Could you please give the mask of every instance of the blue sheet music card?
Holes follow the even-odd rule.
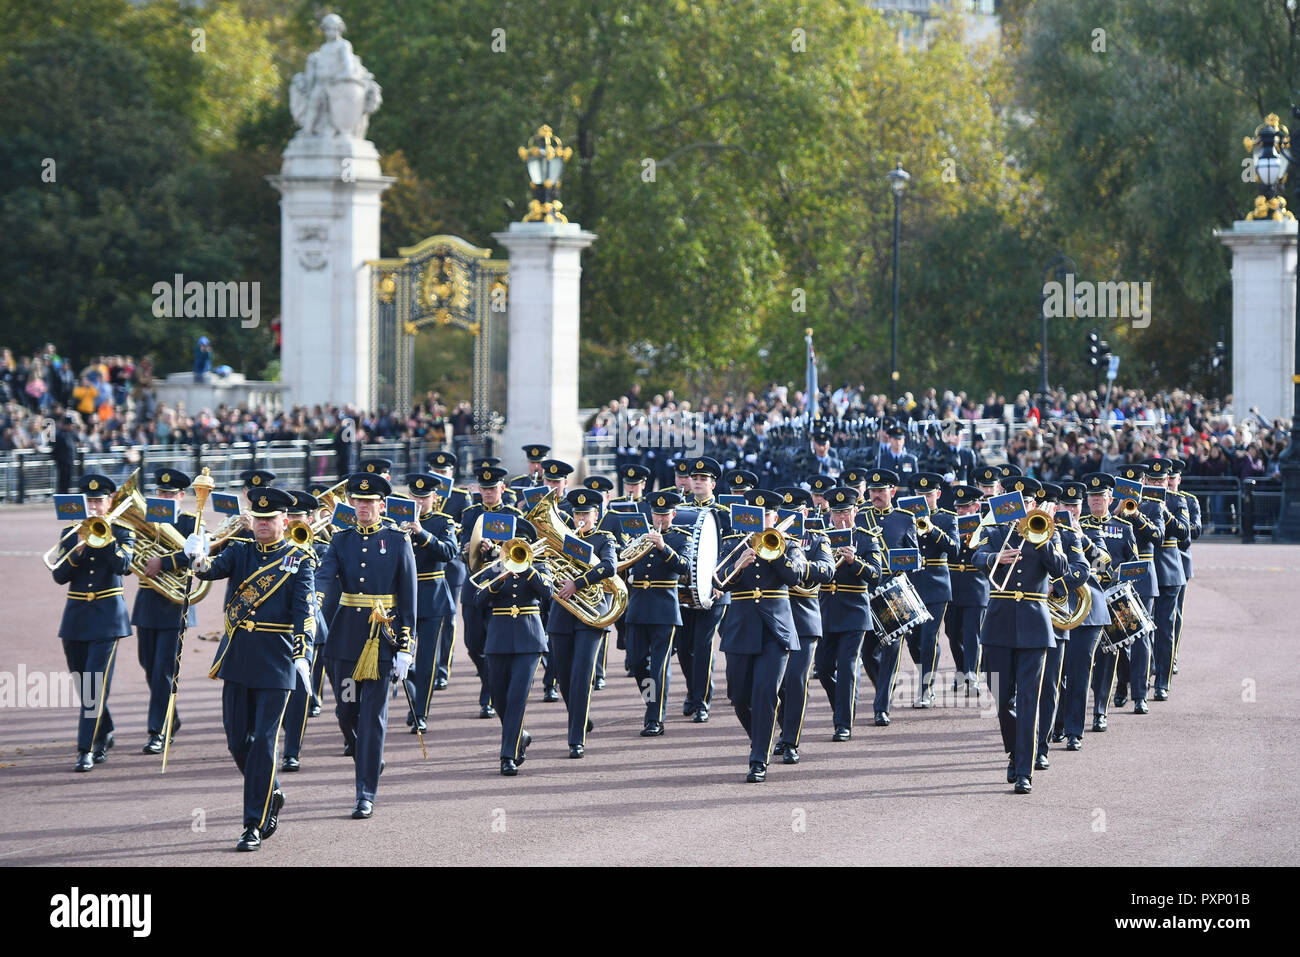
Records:
[[[210,501],[214,510],[220,515],[234,515],[240,513],[240,505],[238,496],[230,493],[213,492],[210,496]]]
[[[1063,509],[1056,511],[1054,515],[1054,522],[1059,527],[1069,527],[1071,524],[1071,514],[1067,511]]]
[[[88,517],[86,498],[84,494],[55,494],[54,499],[57,518],[66,521],[81,521]]]
[[[853,528],[833,528],[827,531],[827,535],[830,546],[834,549],[853,545]]]
[[[1124,499],[1126,498],[1138,500],[1142,499],[1142,483],[1134,480],[1120,478],[1116,478],[1116,491],[1115,495],[1117,499]]]
[[[995,496],[989,499],[990,507],[996,523],[1003,523],[1017,521],[1026,516],[1026,510],[1022,494],[1018,491]]]
[[[435,493],[443,498],[447,498],[453,487],[453,483],[451,479],[435,473],[431,473],[429,477],[435,487]]]
[[[416,513],[415,503],[412,499],[395,496],[390,496],[385,499],[387,516],[399,524],[403,524],[414,521]]]
[[[1134,581],[1146,578],[1149,573],[1149,563],[1142,561],[1133,561],[1122,563],[1119,568],[1119,581]]]
[[[743,495],[735,494],[724,494],[718,496],[718,503],[729,507],[737,505],[746,505],[746,500]]]
[[[549,490],[544,486],[536,486],[518,490],[518,494],[521,499],[525,510],[528,511],[536,507],[539,502],[544,498]]]
[[[923,496],[916,495],[899,498],[896,503],[898,508],[911,512],[915,515],[928,515],[930,510],[927,501]]]
[[[778,523],[782,522],[789,518],[793,517],[793,520],[786,529],[787,534],[796,538],[802,538],[804,534],[804,524],[802,514],[796,510],[780,508],[778,511]]]
[[[957,522],[959,534],[966,535],[972,534],[978,528],[981,523],[982,516],[977,512],[966,515],[958,516]]]
[[[584,564],[590,564],[594,553],[592,546],[583,540],[573,536],[566,535],[564,540],[563,553],[568,556]]]
[[[733,532],[750,533],[762,531],[764,527],[764,507],[754,505],[734,504],[730,506],[730,520]]]
[[[636,502],[619,501],[617,502],[608,502],[607,507],[608,511],[616,513],[639,513],[640,511]]]
[[[499,514],[483,513],[482,539],[504,543],[515,536],[515,516],[511,514],[497,515]]]
[[[639,512],[622,513],[617,516],[623,535],[629,538],[633,538],[645,534],[650,530],[644,515]]]
[[[341,502],[336,504],[333,512],[332,525],[337,528],[355,528],[357,524],[356,514],[355,509],[351,506]]]
[[[146,519],[151,522],[176,525],[177,515],[177,502],[172,499],[157,497],[149,497],[145,498],[146,506]]]
[[[918,549],[891,549],[889,553],[889,565],[891,571],[912,571],[921,569],[921,557]]]
[[[806,531],[825,531],[825,523],[822,517],[818,516],[808,516],[804,521],[804,527]]]

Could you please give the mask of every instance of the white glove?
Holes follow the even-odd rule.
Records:
[[[183,550],[185,555],[192,560],[196,559],[203,555],[206,555],[208,551],[205,540],[206,536],[195,533],[192,533],[186,538]]]
[[[413,663],[413,656],[407,652],[398,652],[395,656],[393,663],[393,672],[398,681],[404,681]]]
[[[311,666],[306,658],[295,659],[295,668],[304,688],[310,693],[311,689]]]

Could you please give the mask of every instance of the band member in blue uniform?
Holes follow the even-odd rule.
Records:
[[[309,718],[321,717],[323,710],[322,700],[325,682],[323,646],[328,636],[328,625],[337,609],[337,593],[327,600],[322,590],[317,589],[317,633],[313,651],[311,697],[308,713]],[[308,493],[316,498],[320,506],[311,518],[311,524],[326,523],[325,529],[314,537],[312,545],[317,558],[317,570],[328,549],[333,530],[328,523],[334,508],[322,501],[322,496],[338,483],[315,482],[309,486]]]
[[[86,772],[107,759],[107,750],[113,746],[113,721],[107,705],[118,641],[132,632],[123,593],[123,577],[129,574],[134,545],[133,532],[119,525],[110,525],[112,538],[101,547],[90,547],[78,523],[62,530],[53,578],[56,583],[70,586],[59,630],[67,665],[80,699],[75,771]],[[79,490],[86,498],[88,517],[108,515],[116,483],[101,473],[86,473],[79,482]]]
[[[687,687],[682,712],[684,716],[691,716],[694,723],[706,723],[709,718],[713,689],[713,670],[714,638],[725,615],[730,601],[729,595],[724,594],[707,609],[682,608],[682,625],[675,642],[677,655]],[[721,466],[711,457],[704,456],[686,460],[686,468],[690,475],[690,497],[683,503],[696,508],[713,508],[718,523],[720,541],[730,532],[729,510],[717,502],[713,492],[721,475]]]
[[[893,502],[899,483],[899,476],[891,470],[879,469],[871,472],[867,482],[870,507],[859,513],[858,523],[878,536],[882,552],[880,584],[888,584],[896,574],[889,569],[889,554],[891,549],[914,549],[919,547],[914,518],[911,513],[894,507]],[[884,644],[877,642],[864,642],[862,656],[866,669],[876,688],[874,701],[875,725],[882,727],[890,725],[889,709],[899,661],[901,639]]]
[[[650,498],[647,494],[646,489],[647,484],[651,477],[650,469],[644,466],[634,464],[625,466],[620,473],[623,494],[612,499],[611,502],[630,502],[636,504],[641,512],[649,518],[651,514]]]
[[[452,599],[451,628],[444,631],[439,643],[433,683],[434,690],[444,690],[448,687],[456,640],[457,613],[463,586],[467,573],[463,558],[459,552],[455,558],[445,565],[446,580]],[[452,452],[438,452],[427,456],[427,467],[430,472],[453,482],[450,492],[443,496],[440,510],[461,527],[463,512],[472,504],[472,497],[468,490],[454,485],[457,457]]]
[[[914,493],[924,498],[929,510],[929,532],[923,535],[918,532],[918,545],[922,560],[922,568],[908,575],[931,618],[907,633],[906,640],[921,674],[920,692],[913,704],[913,708],[931,708],[935,702],[933,689],[940,653],[939,632],[952,596],[949,564],[958,558],[960,548],[957,538],[956,515],[937,506],[943,487],[943,477],[937,473],[921,472],[914,476],[912,483]]]
[[[1139,560],[1139,551],[1133,525],[1111,512],[1112,492],[1115,486],[1115,476],[1098,472],[1083,475],[1089,514],[1080,520],[1081,527],[1089,534],[1095,535],[1111,557],[1106,570],[1100,574],[1099,581],[1106,588],[1118,582],[1118,570],[1121,564]],[[1091,731],[1104,733],[1107,729],[1107,711],[1115,680],[1117,663],[1123,652],[1104,653],[1099,647],[1095,652],[1091,682],[1094,701],[1094,716]],[[1067,675],[1065,731],[1068,739],[1076,725],[1081,733],[1083,716],[1080,711],[1077,726],[1073,721],[1075,692],[1068,683],[1074,679]],[[1086,697],[1086,687],[1077,688],[1078,695]]]
[[[1070,513],[1089,565],[1087,584],[1091,601],[1090,611],[1083,621],[1069,633],[1063,664],[1064,689],[1061,694],[1053,736],[1053,741],[1065,739],[1068,752],[1081,750],[1088,690],[1095,656],[1102,628],[1111,622],[1101,576],[1110,574],[1113,559],[1105,538],[1104,524],[1080,518],[1082,504],[1088,496],[1088,486],[1081,482],[1064,482],[1060,499],[1060,508]],[[1077,596],[1070,587],[1070,611],[1077,609]]]
[[[592,547],[591,567],[583,574],[574,579],[557,580],[547,625],[560,691],[568,710],[568,741],[570,758],[582,758],[585,754],[586,733],[593,728],[589,713],[594,668],[603,637],[603,631],[591,627],[574,616],[558,599],[571,599],[578,590],[587,588],[615,575],[617,563],[614,539],[609,533],[595,529],[600,495],[584,488],[571,491],[567,498],[575,523],[574,535]],[[603,594],[596,607],[601,614],[609,608],[609,597]]]
[[[627,649],[631,672],[646,706],[641,737],[664,735],[664,715],[670,680],[670,664],[675,635],[682,621],[677,595],[680,576],[690,571],[684,556],[689,541],[684,530],[671,524],[681,497],[671,491],[660,491],[649,496],[654,526],[647,536],[653,547],[628,569],[628,607],[624,617]]]
[[[859,493],[848,486],[828,489],[827,496],[833,528],[851,530],[853,543],[832,551],[832,574],[830,583],[822,585],[820,596],[820,611],[823,636],[817,654],[817,674],[832,707],[834,728],[832,742],[850,741],[856,713],[860,659],[869,655],[862,647],[866,637],[876,626],[870,607],[870,592],[882,577],[882,558],[877,537],[857,525]]]
[[[961,643],[960,659],[966,696],[979,693],[980,656],[980,633],[989,600],[989,579],[986,573],[974,564],[974,544],[979,533],[978,529],[963,535],[959,533],[960,549],[957,559],[949,567],[952,595],[948,617],[955,620],[953,627]],[[970,486],[957,486],[953,491],[955,510],[959,521],[963,516],[979,514],[984,495],[978,488]]]
[[[490,718],[496,715],[491,699],[490,682],[485,655],[487,623],[477,601],[477,590],[467,575],[462,591],[460,605],[464,621],[465,647],[477,671],[480,684],[479,703],[479,718]],[[505,470],[492,465],[476,471],[475,477],[480,490],[480,500],[462,511],[459,539],[461,553],[468,566],[473,566],[468,550],[475,526],[482,515],[499,513],[522,517],[518,509],[505,504],[502,499]],[[499,555],[499,545],[483,537],[479,545],[481,562],[485,564],[495,560]]]
[[[1164,535],[1156,550],[1155,559],[1159,592],[1152,608],[1156,626],[1151,667],[1154,690],[1152,696],[1155,701],[1168,701],[1174,652],[1178,597],[1187,583],[1181,550],[1190,542],[1190,517],[1182,506],[1182,498],[1176,494],[1166,495],[1166,481],[1171,471],[1168,459],[1149,459],[1144,463],[1148,469],[1144,481],[1144,499],[1149,498],[1160,503],[1164,520]],[[1166,503],[1171,500],[1175,503],[1172,509]]]
[[[887,430],[887,445],[879,447],[874,470],[888,470],[906,480],[919,469],[916,456],[905,449],[906,430],[900,426],[894,425]]]
[[[136,629],[139,661],[144,671],[149,690],[149,700],[147,724],[148,740],[141,750],[147,754],[161,754],[163,750],[163,731],[181,627],[181,607],[152,586],[152,579],[162,572],[174,573],[184,565],[177,562],[178,555],[155,555],[146,562],[146,576],[140,578],[131,620]],[[192,479],[188,474],[173,468],[160,468],[155,471],[155,496],[181,503]],[[175,527],[184,536],[191,534],[196,526],[196,513],[178,512]],[[191,603],[185,623],[188,628],[197,628],[197,609]],[[182,723],[178,712],[172,716],[172,737]]]
[[[1139,559],[1148,563],[1148,574],[1137,580],[1135,588],[1146,603],[1148,612],[1154,617],[1154,607],[1161,588],[1156,557],[1162,550],[1161,545],[1165,537],[1165,510],[1161,496],[1148,496],[1144,493],[1137,512],[1129,517],[1138,541]],[[1117,662],[1116,688],[1114,702],[1115,707],[1122,707],[1131,691],[1135,714],[1148,714],[1149,708],[1146,699],[1150,678],[1153,636],[1145,633],[1129,646],[1129,654]],[[1130,464],[1121,467],[1120,476],[1131,481],[1142,481],[1146,475],[1146,465]]]
[[[525,753],[532,739],[523,726],[528,696],[546,641],[540,614],[541,598],[549,594],[550,586],[543,563],[533,563],[522,572],[508,572],[498,560],[482,577],[486,587],[478,590],[476,601],[487,623],[486,653],[492,696],[502,726],[500,774],[513,777],[525,760]],[[530,542],[535,541],[535,531],[529,523],[521,519],[516,522],[516,536]]]
[[[439,649],[445,637],[453,628],[454,603],[446,579],[446,564],[459,554],[458,528],[453,520],[438,509],[440,498],[436,493],[437,483],[428,474],[412,473],[405,476],[408,492],[416,505],[417,519],[403,527],[409,535],[416,562],[417,582],[416,644],[412,694],[418,713],[408,714],[407,723],[415,734],[427,730],[428,708],[434,688],[434,675]]]
[[[773,745],[778,698],[790,652],[800,647],[790,607],[788,587],[803,582],[806,563],[799,539],[783,536],[782,548],[774,558],[760,558],[750,541],[737,551],[734,547],[745,539],[737,534],[723,541],[724,557],[735,550],[735,555],[720,566],[716,573],[718,582],[725,582],[732,599],[730,610],[723,619],[721,649],[726,656],[727,695],[750,740],[748,783],[764,782]],[[746,493],[747,503],[764,508],[765,528],[775,527],[782,497],[771,491],[758,489]]]
[[[571,513],[566,498],[569,477],[574,470],[572,466],[560,460],[548,458],[539,463],[541,485],[547,490],[547,494],[557,491],[559,498],[557,509],[566,522],[572,525]],[[557,680],[555,660],[550,647],[550,638],[548,633],[548,647],[542,658],[542,682],[543,702],[553,703],[561,700]],[[549,592],[542,602],[542,615],[544,624],[548,620],[554,597]]]
[[[1191,542],[1199,539],[1202,533],[1202,520],[1200,504],[1195,495],[1181,491],[1180,486],[1182,476],[1186,468],[1186,462],[1180,459],[1173,458],[1169,460],[1169,470],[1168,487],[1180,498],[1189,532],[1188,541],[1179,548],[1183,563],[1186,584],[1179,590],[1176,613],[1175,642],[1173,658],[1170,670],[1171,674],[1178,674],[1178,654],[1183,627],[1183,609],[1187,588],[1193,577],[1193,561],[1190,551]],[[1185,517],[1180,512],[1180,518]]]
[[[616,549],[622,545],[621,527],[616,516],[606,509],[609,498],[614,489],[614,482],[603,476],[590,476],[582,482],[584,487],[597,493],[599,497],[599,514],[597,528],[610,534],[614,540]],[[603,690],[606,686],[606,668],[609,645],[609,629],[605,629],[597,656],[595,670],[593,676],[593,690]],[[616,627],[622,622],[622,617],[615,622]]]
[[[315,630],[307,639],[308,663],[311,667],[310,682],[296,683],[290,694],[284,717],[285,747],[281,770],[285,772],[295,772],[301,769],[300,755],[307,721],[312,709],[311,699],[316,696],[323,673],[323,649],[328,633],[320,591],[313,587],[311,599]],[[309,528],[312,522],[318,519],[319,502],[313,494],[301,491],[289,491],[291,502],[286,511],[288,524],[301,523]],[[325,542],[313,540],[299,546],[312,566],[313,580],[328,547]]]
[[[1039,546],[1026,542],[1011,522],[983,528],[974,563],[995,578],[982,635],[985,661],[996,700],[1003,744],[1010,757],[1007,783],[1015,783],[1015,793],[1031,793],[1040,696],[1046,651],[1055,645],[1047,603],[1051,579],[1067,574],[1067,561],[1057,533]],[[1030,477],[1011,477],[1011,489],[1022,493],[1030,515],[1039,508],[1033,497],[1040,484]],[[1003,586],[1004,574],[1010,576]]]
[[[197,578],[210,580],[228,578],[236,582],[235,598],[225,611],[225,639],[213,668],[213,676],[223,680],[223,720],[228,747],[243,776],[243,832],[236,849],[253,852],[276,831],[285,798],[276,781],[276,744],[290,692],[298,681],[306,688],[311,680],[307,644],[315,628],[313,560],[302,549],[285,540],[286,512],[294,500],[287,491],[265,487],[249,496],[255,543],[233,543],[210,559],[206,535],[190,537],[185,548]]]
[[[338,610],[330,624],[325,653],[327,670],[336,700],[340,729],[353,735],[356,803],[352,815],[357,820],[371,817],[383,760],[388,718],[390,676],[404,681],[413,662],[412,632],[416,625],[417,603],[416,563],[406,532],[381,523],[381,502],[391,494],[391,484],[379,474],[360,472],[348,477],[347,492],[350,505],[356,510],[356,526],[335,531],[319,571],[321,590],[338,594]]]

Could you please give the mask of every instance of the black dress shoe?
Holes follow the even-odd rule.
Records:
[[[445,679],[436,679],[433,685],[434,690],[446,690],[448,686],[448,681]]]
[[[1015,764],[1015,760],[1014,755],[1010,755],[1007,770],[1007,783],[1015,783],[1016,779]]]
[[[504,757],[500,759],[500,774],[504,776],[514,776],[518,774],[517,762],[508,757]]]
[[[1034,770],[1046,770],[1050,768],[1050,761],[1046,755],[1038,755],[1035,760],[1034,765]]]
[[[1179,672],[1178,666],[1176,662],[1172,666],[1172,674],[1178,674]]]
[[[1167,689],[1156,689],[1153,694],[1154,701],[1165,701],[1169,700],[1169,693]]]
[[[784,753],[786,745],[782,742],[778,741],[773,750],[773,755],[781,755]]]
[[[284,793],[278,788],[272,792],[271,801],[265,824],[261,832],[262,839],[267,839],[274,834],[278,827],[278,819],[285,802]]]
[[[550,688],[545,691],[543,697],[543,701],[549,703],[558,702],[561,698],[559,691],[555,688]]]
[[[836,728],[832,736],[832,742],[842,742],[850,740],[851,736],[851,731],[847,728],[839,727],[841,728]]]
[[[353,756],[355,751],[355,747],[353,743],[347,743],[344,748],[343,755],[349,757]]]
[[[142,753],[155,755],[163,753],[163,738],[161,733],[155,732],[151,732],[147,742],[142,749]]]
[[[408,710],[406,718],[406,725],[409,727],[413,727],[415,722],[414,716],[412,712]]]
[[[415,734],[419,733],[420,734],[425,733],[428,729],[426,718],[417,718],[414,725],[413,725],[410,733]]]
[[[572,759],[580,759],[584,757],[585,753],[585,747],[582,744],[570,746],[568,756]]]
[[[480,708],[479,718],[484,719],[495,717],[497,713],[495,709],[492,705],[485,705]]]
[[[1094,732],[1105,732],[1107,729],[1107,719],[1106,715],[1095,715],[1093,721],[1091,730]]]
[[[751,762],[749,771],[746,777],[747,783],[760,783],[765,781],[767,770],[767,765],[761,762]]]
[[[367,819],[371,817],[373,813],[373,802],[365,799],[358,799],[351,815],[353,819]]]
[[[591,733],[594,729],[594,723],[592,719],[588,718],[585,729],[587,733]]]
[[[593,689],[598,691],[606,689],[606,680],[603,678],[595,678],[592,685]]]
[[[693,714],[692,721],[694,723],[707,723],[709,719],[709,711],[706,709],[696,709]]]
[[[1031,779],[1026,776],[1017,777],[1014,790],[1015,794],[1027,794],[1031,793],[1032,789]]]
[[[253,826],[246,827],[239,841],[236,846],[236,850],[245,852],[256,851],[260,849],[261,844],[261,840],[258,829]]]
[[[313,705],[312,706],[308,713],[309,718],[313,718],[320,717],[322,713],[322,706],[318,703]]]
[[[75,772],[88,772],[93,770],[94,764],[91,754],[91,752],[79,752],[74,768]]]
[[[890,718],[888,712],[877,712],[875,715],[875,725],[881,727],[885,727],[890,725]]]
[[[660,736],[664,734],[664,725],[660,722],[650,722],[643,727],[640,736],[645,737]]]
[[[787,746],[784,751],[783,756],[783,763],[791,765],[799,763],[800,757],[797,747],[791,746]]]
[[[933,693],[927,693],[914,700],[913,709],[927,709],[932,708],[935,700]]]
[[[295,756],[286,756],[282,763],[281,770],[284,772],[296,772],[300,770],[300,759]]]
[[[521,735],[518,750],[518,755],[515,761],[516,765],[522,765],[526,759],[526,751],[531,743],[532,739],[531,735],[526,731],[521,731]]]
[[[1053,743],[1059,743],[1065,740],[1066,736],[1063,729],[1057,728],[1059,729],[1054,729],[1050,736],[1050,741]]]
[[[1127,696],[1116,694],[1113,700],[1113,703],[1116,708],[1124,707],[1128,700]]]
[[[107,753],[114,745],[114,737],[110,731],[107,736],[96,744],[92,754],[93,762],[97,764],[104,763],[107,759]]]
[[[689,700],[688,700],[683,703],[682,711],[682,715],[688,717],[694,714],[696,710],[695,704]]]
[[[178,733],[182,726],[182,720],[177,716],[173,716],[173,723],[171,731],[171,736],[173,740],[175,736]]]
[[[1135,701],[1134,706],[1133,713],[1144,715],[1149,714],[1149,707],[1145,699]]]
[[[1066,748],[1067,751],[1080,751],[1082,747],[1081,741],[1081,737],[1072,735],[1067,737]]]

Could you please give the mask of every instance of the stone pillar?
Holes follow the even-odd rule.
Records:
[[[532,442],[550,444],[552,456],[577,466],[582,454],[582,437],[577,424],[579,364],[580,253],[597,238],[574,223],[514,222],[507,231],[492,235],[509,252],[508,365],[506,422],[498,455],[512,475],[526,470],[526,458],[521,447]]]
[[[1215,230],[1215,236],[1233,251],[1232,281],[1233,289],[1232,384],[1233,404],[1238,421],[1247,417],[1254,406],[1266,420],[1294,417],[1294,402],[1297,236],[1297,221],[1236,221],[1230,230]]]

